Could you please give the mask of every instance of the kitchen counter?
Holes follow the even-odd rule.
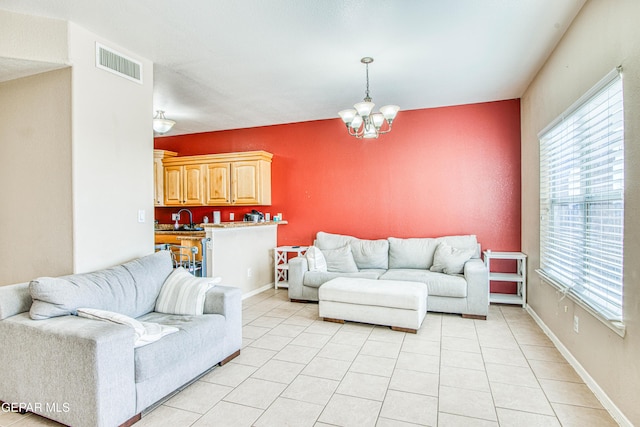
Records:
[[[156,229],[155,232],[156,235],[177,235],[181,237],[181,238],[198,237],[202,238],[206,236],[206,230],[194,231],[187,231],[179,230],[181,231],[173,230],[160,230]]]
[[[210,277],[222,277],[223,283],[240,288],[245,295],[252,295],[273,286],[273,251],[277,244],[277,235],[278,225],[287,225],[287,221],[251,222],[237,221],[233,222],[223,222],[219,224],[207,223],[193,224],[204,229],[200,231],[174,230],[174,224],[157,224],[155,230],[155,245],[162,244],[180,245],[180,253],[187,251],[194,246],[199,249],[196,255],[196,261],[202,261],[203,268],[206,264],[206,275]]]
[[[223,283],[238,287],[242,290],[243,296],[250,296],[272,287],[274,281],[273,252],[277,244],[278,225],[286,225],[287,221],[253,222],[237,221],[239,222],[224,222],[220,224],[203,224],[209,239],[206,246],[207,264],[210,268],[208,272],[211,277],[222,277]]]
[[[177,235],[186,237],[190,236],[195,237],[205,237],[207,229],[217,229],[253,227],[256,227],[272,225],[285,225],[289,223],[286,221],[253,222],[241,221],[236,221],[234,222],[223,222],[218,224],[206,223],[197,224],[198,227],[204,228],[204,230],[175,230],[173,224],[158,224],[155,229],[155,233],[158,235]]]
[[[255,227],[273,225],[285,225],[289,223],[286,221],[270,221],[258,222],[238,221],[233,222],[223,222],[219,224],[208,223],[206,224],[201,224],[205,229],[212,228],[230,228],[251,227]]]
[[[194,234],[190,234],[162,233],[156,233],[157,238],[156,241],[161,240],[161,237],[166,236],[172,236],[176,238],[179,242],[186,241],[200,241],[205,238],[206,238],[206,234],[201,231],[199,232],[190,232]]]

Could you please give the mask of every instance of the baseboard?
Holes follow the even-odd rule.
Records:
[[[267,290],[271,288],[274,288],[274,283],[270,283],[261,287],[246,293],[242,295],[242,300],[244,300]]]
[[[626,417],[585,369],[564,345],[547,326],[531,307],[527,304],[526,310],[550,339],[556,347],[586,384],[603,406],[618,423],[623,427],[633,427],[633,425]]]

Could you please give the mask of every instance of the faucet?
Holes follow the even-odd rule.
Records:
[[[193,218],[192,213],[189,209],[183,208],[184,209],[180,209],[177,213],[179,215],[184,211],[186,211],[189,215],[189,227],[193,227]]]

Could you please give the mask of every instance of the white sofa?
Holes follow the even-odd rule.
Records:
[[[475,235],[449,236],[434,238],[394,238],[367,240],[345,235],[318,232],[313,246],[309,248],[306,255],[289,260],[288,280],[289,284],[288,294],[291,301],[318,301],[318,289],[326,282],[337,277],[353,277],[383,280],[410,281],[426,283],[428,289],[427,311],[461,314],[465,317],[486,319],[489,302],[489,272],[480,257],[480,248]],[[317,262],[316,258],[320,253],[327,265],[324,269],[322,259]]]
[[[111,427],[130,424],[140,419],[141,412],[216,365],[224,363],[239,354],[242,341],[241,323],[241,293],[238,288],[217,285],[206,291],[202,315],[182,315],[157,312],[156,302],[166,280],[173,272],[171,256],[167,250],[159,252],[115,267],[95,272],[54,278],[39,278],[31,282],[0,287],[0,401],[5,402],[2,407],[35,413],[73,427]],[[106,310],[178,330],[147,345],[136,346],[136,330],[129,326],[77,316],[80,308]]]

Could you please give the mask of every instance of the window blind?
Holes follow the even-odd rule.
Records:
[[[609,320],[622,321],[623,279],[624,169],[624,130],[622,78],[618,69],[610,73],[562,115],[540,133],[540,229],[541,269],[544,274]]]

